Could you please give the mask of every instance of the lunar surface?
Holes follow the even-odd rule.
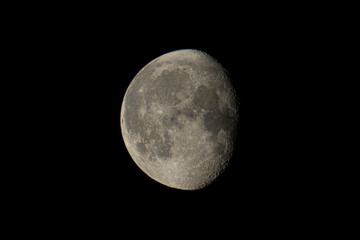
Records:
[[[134,161],[143,172],[153,179],[167,186],[178,189],[191,190],[202,189],[214,181],[225,169],[233,153],[237,126],[239,121],[237,96],[226,71],[214,58],[199,50],[186,49],[170,52],[159,57],[150,62],[137,74],[128,87],[123,100],[121,110],[121,130],[126,147]]]

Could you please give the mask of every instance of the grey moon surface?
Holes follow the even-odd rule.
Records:
[[[167,53],[153,60],[140,70],[130,84],[126,92],[122,103],[120,120],[122,136],[126,147],[130,155],[139,168],[150,177],[160,183],[173,188],[188,190],[202,189],[210,184],[225,170],[233,154],[237,127],[239,123],[238,98],[226,70],[211,56],[201,51],[192,49],[185,49]]]

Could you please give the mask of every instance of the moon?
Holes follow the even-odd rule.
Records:
[[[167,53],[153,60],[140,70],[130,84],[126,92],[122,103],[120,121],[122,135],[126,147],[130,155],[139,168],[151,178],[160,183],[169,187],[186,190],[194,190],[201,189],[209,185],[225,170],[233,154],[239,118],[239,101],[229,75],[219,62],[209,55],[199,50],[191,49],[185,49]]]

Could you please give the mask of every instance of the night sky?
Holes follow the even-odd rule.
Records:
[[[270,14],[264,15],[257,12],[233,11],[215,17],[211,14],[197,15],[195,9],[191,19],[185,14],[166,12],[159,14],[149,14],[139,20],[140,12],[127,14],[123,7],[121,13],[114,9],[110,11],[94,11],[78,10],[65,15],[61,12],[51,21],[39,20],[43,25],[30,29],[27,35],[30,52],[37,55],[40,60],[38,66],[45,84],[39,84],[45,96],[38,99],[46,116],[43,120],[48,129],[43,148],[46,156],[38,165],[38,190],[61,208],[83,211],[85,215],[92,211],[101,215],[102,211],[119,214],[127,209],[160,209],[181,212],[181,205],[197,209],[203,213],[210,209],[216,212],[231,212],[249,217],[266,212],[273,213],[279,209],[292,208],[300,202],[307,201],[303,193],[309,186],[309,175],[313,174],[311,158],[303,153],[310,146],[299,137],[306,129],[304,121],[310,118],[300,101],[307,98],[300,89],[309,84],[308,70],[309,62],[304,60],[313,44],[308,35],[301,34],[302,29],[297,21],[285,21],[287,17],[279,18]],[[151,179],[135,165],[125,147],[120,131],[120,108],[126,89],[134,77],[148,62],[170,51],[188,48],[202,50],[215,58],[228,70],[240,100],[240,123],[239,136],[235,154],[224,174],[208,188],[196,191],[186,191],[169,188]]]

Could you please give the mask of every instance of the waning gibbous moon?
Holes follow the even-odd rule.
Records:
[[[226,70],[214,58],[199,50],[186,49],[167,53],[155,59],[142,68],[129,85],[122,103],[120,120],[122,135],[127,149],[137,166],[150,177],[160,183],[173,188],[188,190],[202,189],[210,184],[223,172],[232,156],[239,118],[238,108],[239,102]]]

